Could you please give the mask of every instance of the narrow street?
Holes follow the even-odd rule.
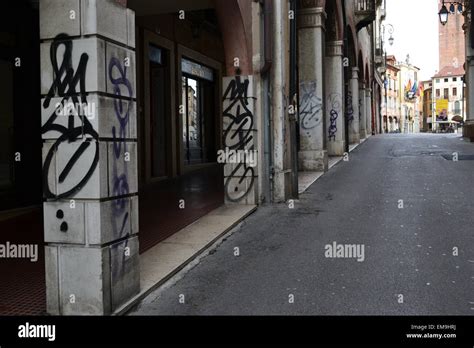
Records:
[[[469,315],[474,314],[474,259],[472,223],[474,187],[472,183],[474,167],[474,145],[464,141],[457,135],[442,135],[428,134],[406,135],[397,134],[373,136],[350,154],[349,162],[342,161],[310,187],[291,210],[285,205],[262,206],[238,227],[230,237],[175,282],[153,292],[130,314],[137,315]],[[365,245],[364,259],[325,257],[325,245],[339,243]],[[459,153],[459,161],[446,160],[451,158],[454,152]],[[240,256],[233,256],[237,246]],[[180,302],[180,295],[184,295],[184,304]]]

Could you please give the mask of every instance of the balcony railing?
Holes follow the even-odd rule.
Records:
[[[376,5],[375,0],[355,0],[355,11],[356,27],[358,31],[367,26],[371,24],[376,18]]]

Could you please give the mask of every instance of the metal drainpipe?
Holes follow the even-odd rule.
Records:
[[[347,99],[346,97],[350,88],[350,81],[352,77],[352,68],[351,64],[347,64],[349,65],[344,67],[344,89],[345,87],[344,95],[345,115],[344,119],[345,129],[345,152],[349,153],[350,146],[349,133],[349,121],[347,115]],[[346,11],[343,11],[343,41],[344,57],[349,59],[348,35],[347,28],[347,24]],[[343,1],[342,7],[345,8],[345,1]],[[349,63],[354,63],[353,61]]]
[[[264,48],[264,64],[259,72],[262,79],[262,83],[264,130],[263,128],[264,145],[265,177],[267,178],[264,190],[265,202],[269,203],[273,201],[273,176],[272,139],[272,127],[271,110],[270,106],[271,102],[270,79],[270,73],[272,66],[273,44],[272,22],[273,4],[272,5],[273,0],[260,0],[260,2],[263,6],[264,10],[263,14],[264,36],[263,44]]]
[[[290,100],[289,104],[294,106],[295,113],[290,116],[290,132],[291,160],[291,198],[298,198],[298,138],[299,124],[298,91],[298,79],[297,56],[297,25],[295,17],[294,19],[290,21]],[[290,0],[290,9],[295,16],[297,8],[296,5],[296,0]]]

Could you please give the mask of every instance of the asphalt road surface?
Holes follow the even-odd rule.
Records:
[[[252,215],[228,238],[179,280],[165,289],[154,291],[130,314],[137,315],[440,315],[474,315],[474,144],[466,142],[456,135],[397,135],[373,136],[350,154],[349,162],[341,162],[309,188],[291,210],[285,204],[262,206]],[[348,253],[331,258],[328,253],[334,242],[346,251],[345,244],[359,246],[359,259]],[[453,153],[458,153],[460,161],[452,161]],[[240,256],[234,256],[235,247],[239,248]],[[180,303],[181,293],[186,301]]]

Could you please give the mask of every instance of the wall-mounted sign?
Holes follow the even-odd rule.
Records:
[[[198,63],[191,61],[187,59],[183,58],[182,60],[182,64],[181,68],[182,72],[199,78],[211,81],[214,81],[214,72],[212,69]]]

